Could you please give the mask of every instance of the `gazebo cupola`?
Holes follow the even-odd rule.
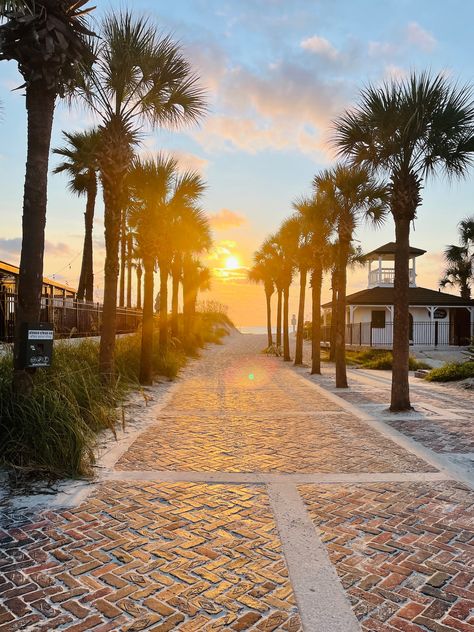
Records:
[[[396,243],[390,242],[368,253],[365,258],[368,263],[368,288],[381,287],[393,287],[395,273],[394,264]],[[409,275],[410,287],[416,287],[416,258],[426,253],[426,251],[418,248],[410,247],[409,251],[410,255],[410,260]]]

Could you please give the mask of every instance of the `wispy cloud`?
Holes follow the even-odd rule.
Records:
[[[422,28],[418,23],[413,21],[409,23],[406,30],[407,40],[413,45],[417,47],[421,50],[428,53],[433,51],[436,46],[437,42],[433,34]]]

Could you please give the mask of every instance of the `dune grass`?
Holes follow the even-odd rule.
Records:
[[[100,379],[98,361],[99,343],[93,340],[59,341],[55,343],[52,368],[45,370],[38,370],[34,377],[33,393],[29,396],[13,396],[11,385],[12,357],[8,352],[0,357],[0,465],[14,468],[18,472],[42,474],[52,477],[77,477],[90,475],[94,460],[94,451],[97,433],[105,429],[115,430],[120,405],[129,391],[138,387],[140,355],[140,334],[117,338],[115,360],[117,377],[114,383],[106,387]],[[178,340],[172,340],[167,354],[161,354],[157,345],[153,358],[155,373],[173,380],[186,362],[186,355]],[[196,346],[209,342],[219,343],[232,325],[225,315],[200,314],[198,318]]]

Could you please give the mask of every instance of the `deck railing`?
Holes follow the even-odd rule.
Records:
[[[98,303],[87,303],[67,298],[49,297],[42,297],[41,302],[40,322],[53,324],[56,337],[80,337],[100,335],[102,324],[102,305]],[[12,342],[14,335],[17,294],[6,291],[0,291],[0,342]],[[117,333],[130,333],[137,329],[141,321],[143,311],[129,308],[117,307],[116,327]]]
[[[464,346],[469,345],[474,337],[474,324],[463,326],[456,326],[456,322],[441,322],[436,321],[414,322],[410,330],[410,344],[415,345],[434,347],[445,346]],[[346,324],[346,344],[354,346],[379,347],[390,349],[393,345],[393,323],[386,323],[385,328],[374,328],[371,323]],[[321,341],[326,344],[330,344],[330,326],[322,326]]]

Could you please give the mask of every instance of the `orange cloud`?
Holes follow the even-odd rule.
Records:
[[[226,230],[226,229],[239,227],[243,225],[247,222],[247,218],[244,216],[238,213],[225,208],[223,208],[217,213],[209,216],[212,227],[217,230]]]

